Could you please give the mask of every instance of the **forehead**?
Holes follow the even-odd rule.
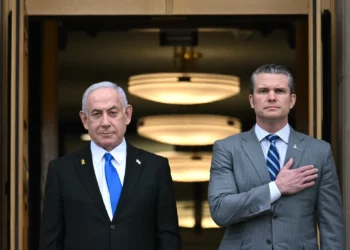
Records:
[[[121,106],[122,104],[121,99],[119,93],[115,89],[105,87],[107,88],[100,88],[93,91],[88,95],[87,100],[87,107],[90,108],[101,108],[101,109],[105,108],[109,108],[113,106]]]
[[[288,88],[288,77],[284,74],[278,74],[266,73],[263,73],[256,75],[255,82],[255,88],[268,87]]]

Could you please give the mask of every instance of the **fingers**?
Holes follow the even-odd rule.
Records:
[[[309,168],[306,170],[301,172],[301,174],[305,176],[312,175],[318,173],[318,169],[314,167],[310,168]]]
[[[293,163],[293,158],[290,158],[288,162],[287,162],[283,168],[288,169],[290,169],[292,167]]]
[[[307,165],[303,166],[293,169],[291,167],[293,163],[293,159],[290,159],[286,164],[281,170],[276,178],[275,182],[280,191],[282,195],[291,195],[299,192],[307,188],[311,187],[315,184],[318,177],[318,169],[313,165]]]
[[[315,180],[316,178],[317,180],[318,174],[311,174],[313,175],[309,175],[303,178],[302,180],[303,184],[308,183]]]
[[[314,181],[310,181],[312,182],[307,182],[302,185],[302,187],[300,191],[313,186],[315,183]]]
[[[318,175],[318,169],[316,168],[312,165],[306,165],[308,166],[304,166],[298,169],[302,171],[299,174],[299,175],[301,178],[302,184],[309,183],[314,180],[317,179]]]
[[[299,173],[301,173],[308,172],[305,174],[309,173],[308,171],[312,170],[316,170],[317,173],[318,169],[313,166],[315,165],[305,165],[307,166],[303,166],[296,169]],[[313,172],[309,174],[315,173]]]

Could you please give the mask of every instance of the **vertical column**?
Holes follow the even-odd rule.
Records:
[[[58,157],[58,67],[57,69],[58,61],[58,31],[57,22],[52,20],[43,21],[42,28],[42,85],[41,89],[42,93],[41,108],[42,125],[41,142],[42,155],[41,158],[41,200],[43,199],[45,183],[46,182],[47,168],[50,161]]]
[[[315,76],[314,69],[315,65],[314,58],[314,21],[315,23],[314,16],[314,1],[312,0],[308,0],[309,5],[308,22],[308,65],[309,71],[308,78],[309,76],[308,87],[308,109],[309,119],[308,117],[309,125],[309,131],[308,135],[312,137],[316,137],[317,136],[315,132],[315,118],[314,120],[315,115],[314,98],[315,100],[314,87],[314,80]]]
[[[308,39],[308,20],[306,19],[304,20],[298,20],[296,23],[296,69],[295,78],[297,101],[295,106],[296,124],[296,130],[305,134],[309,134],[309,110],[304,107],[308,107],[309,88],[308,87],[309,76]]]
[[[8,100],[8,62],[7,58],[8,52],[8,46],[7,42],[8,38],[8,2],[9,1],[5,0],[0,2],[0,49],[1,53],[0,60],[0,125],[0,249],[8,249],[8,227],[7,220],[9,211],[8,210],[9,203],[7,202],[8,198],[7,185],[9,180],[7,179],[8,173],[8,142],[9,138],[8,133],[8,110],[7,106]]]
[[[334,159],[338,167],[338,126],[337,128],[338,122],[338,109],[337,76],[337,43],[336,45],[337,37],[337,18],[336,3],[339,1],[331,1],[330,5],[331,19],[331,73],[332,71],[331,78],[331,91],[332,95],[331,100],[332,100],[331,113],[331,119],[332,123],[331,132],[331,142],[333,153]],[[333,122],[335,123],[333,126]]]
[[[29,87],[28,80],[29,82],[28,73],[29,75],[28,68],[29,53],[28,42],[29,34],[28,19],[26,7],[26,2],[27,1],[23,0],[22,9],[23,13],[22,26],[22,43],[21,41],[22,50],[21,54],[22,60],[22,68],[21,72],[22,76],[22,82],[23,88],[22,97],[23,105],[22,103],[23,117],[22,125],[23,135],[23,141],[22,145],[23,155],[22,153],[23,164],[22,169],[23,173],[23,177],[21,181],[23,182],[23,241],[23,250],[28,250],[29,242],[29,204],[28,199],[29,201],[29,158],[28,149],[29,145],[28,141],[29,123],[29,119],[28,108],[29,104],[28,97]]]
[[[350,249],[350,193],[350,170],[349,166],[350,158],[349,150],[350,146],[350,73],[349,69],[350,65],[350,4],[348,0],[337,0],[337,56],[337,75],[339,108],[338,113],[339,148],[338,152],[339,154],[338,158],[340,163],[339,167],[342,194],[343,196],[344,220],[346,233],[347,245],[346,249]]]
[[[11,34],[11,40],[9,52],[10,66],[11,70],[7,73],[10,74],[9,91],[10,89],[9,100],[10,108],[8,112],[9,118],[9,160],[10,182],[10,228],[9,232],[10,238],[10,245],[8,249],[15,250],[22,250],[27,244],[24,240],[25,221],[24,196],[24,179],[25,175],[24,156],[24,109],[27,105],[24,98],[24,57],[24,0],[9,1],[9,8],[11,12]]]

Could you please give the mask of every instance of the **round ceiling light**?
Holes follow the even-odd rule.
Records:
[[[210,173],[210,168],[212,156],[211,152],[195,152],[197,153],[185,152],[167,151],[165,152],[161,152],[155,153],[161,156],[168,158],[170,167],[171,169],[171,173],[173,181],[178,182],[202,182],[209,181]]]
[[[214,115],[190,114],[186,114],[184,115],[164,115],[143,117],[138,120],[137,131],[139,135],[162,143],[176,145],[189,146],[212,145],[215,141],[241,132],[241,123],[237,118]]]
[[[240,92],[240,79],[237,77],[218,74],[196,73],[155,73],[153,74],[144,74],[132,76],[129,79],[129,84],[128,89],[129,93],[144,99],[162,103],[186,105],[208,103],[232,97]]]

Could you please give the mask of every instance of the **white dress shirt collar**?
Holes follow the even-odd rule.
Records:
[[[288,144],[290,132],[290,127],[288,123],[283,127],[283,128],[275,133],[277,135],[286,143]],[[266,136],[270,134],[270,133],[263,129],[257,124],[255,126],[255,132],[257,137],[260,142],[265,138],[266,138]]]
[[[90,147],[92,155],[93,165],[96,178],[103,201],[110,219],[112,221],[113,217],[108,186],[106,181],[105,172],[105,167],[104,169],[105,162],[104,155],[107,151],[97,145],[91,140]],[[108,153],[111,153],[113,157],[112,162],[113,168],[114,166],[117,171],[122,185],[124,185],[124,180],[126,168],[126,151],[127,147],[125,139],[123,137],[123,142],[111,151]]]
[[[122,143],[115,148],[111,151],[109,152],[113,157],[115,161],[119,164],[121,164],[125,156],[126,152],[126,142],[124,137]],[[93,159],[95,159],[97,164],[99,164],[104,157],[104,154],[109,151],[107,151],[96,144],[95,142],[91,141],[90,147],[91,149]]]

